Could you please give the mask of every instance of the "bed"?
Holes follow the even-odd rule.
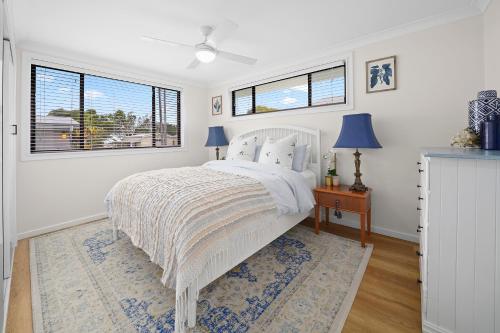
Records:
[[[266,137],[278,139],[295,135],[297,145],[307,145],[311,147],[306,169],[299,173],[279,166],[265,165],[249,161],[210,161],[203,166],[156,170],[127,177],[116,184],[107,196],[108,215],[113,225],[115,238],[118,230],[122,231],[131,239],[132,243],[148,254],[151,260],[163,269],[162,284],[176,290],[175,332],[185,332],[185,326],[194,327],[196,320],[196,307],[199,291],[302,221],[310,214],[314,204],[314,199],[311,194],[312,190],[320,180],[320,130],[286,126],[261,128],[240,134],[237,139],[253,138],[261,146]]]

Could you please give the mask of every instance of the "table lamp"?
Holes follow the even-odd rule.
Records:
[[[225,137],[223,126],[212,126],[214,127],[209,127],[209,129],[207,141],[205,145],[207,147],[216,147],[216,159],[219,160],[219,147],[222,146],[227,146],[228,142],[226,136]]]
[[[367,113],[362,113],[360,114],[344,115],[343,118],[342,128],[338,139],[333,148],[355,148],[356,152],[353,154],[355,157],[355,166],[356,170],[355,174],[355,182],[350,188],[351,191],[364,192],[368,189],[361,181],[360,165],[361,163],[360,158],[361,154],[358,150],[358,148],[382,148],[376,137],[372,126],[371,115]]]

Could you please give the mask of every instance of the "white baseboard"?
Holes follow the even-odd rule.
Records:
[[[107,213],[101,213],[97,214],[72,220],[54,225],[24,232],[18,234],[18,238],[19,240],[33,237],[47,233],[52,232],[74,226],[94,221],[102,219],[107,217]]]
[[[372,223],[372,232],[374,233],[381,234],[387,236],[396,238],[417,243],[420,241],[418,236],[393,230],[381,227],[375,226]],[[334,217],[330,217],[330,221],[334,223],[346,226],[357,229],[360,229],[359,222],[358,220],[353,220],[342,218],[343,219],[338,219]]]
[[[423,327],[422,332],[425,333],[452,333],[452,332],[444,328],[438,326],[429,322],[425,321],[423,323]]]
[[[72,220],[54,225],[25,232],[19,233],[18,236],[18,240],[33,237],[47,233],[90,222],[108,217],[106,213],[101,213]],[[419,241],[418,236],[389,229],[372,225],[372,232],[387,236],[418,243]],[[339,219],[331,216],[330,220],[337,224],[343,225],[357,229],[359,229],[359,220]]]

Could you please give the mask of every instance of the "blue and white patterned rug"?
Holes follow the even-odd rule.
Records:
[[[361,248],[359,243],[326,233],[315,235],[310,228],[297,226],[201,291],[197,309],[197,325],[194,332],[329,332],[340,331],[347,316],[371,253],[371,247]],[[87,224],[34,238],[30,242],[33,318],[34,332],[173,332],[175,292],[164,287],[160,284],[161,269],[150,261],[145,253],[133,246],[123,233],[115,243],[111,236],[111,226],[107,220]]]

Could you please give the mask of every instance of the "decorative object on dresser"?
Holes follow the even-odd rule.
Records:
[[[453,137],[451,141],[451,145],[452,147],[461,148],[479,148],[481,143],[480,137],[470,128],[467,128],[457,133],[457,135]]]
[[[487,118],[491,114],[495,114],[500,115],[500,100],[497,96],[497,90],[486,90],[478,92],[478,99],[469,102],[469,128],[473,130],[477,135],[480,135],[481,129],[481,125]]]
[[[356,152],[354,153],[355,159],[355,166],[356,170],[355,174],[355,182],[350,188],[350,190],[355,191],[364,192],[369,189],[361,182],[360,163],[361,165],[360,158],[361,154],[358,150],[358,148],[382,148],[376,137],[372,126],[371,115],[367,113],[362,113],[360,114],[344,115],[341,132],[337,141],[333,148],[355,148]]]
[[[369,93],[385,91],[390,90],[395,90],[397,87],[396,82],[396,56],[392,56],[390,57],[382,58],[369,61],[366,62],[366,92]]]
[[[498,122],[498,116],[494,113],[490,113],[487,117],[485,121],[481,123],[481,148],[485,150],[496,150],[500,148],[497,143],[499,135],[498,130],[499,123]]]
[[[371,189],[367,188],[365,192],[358,192],[350,190],[349,186],[343,185],[339,186],[321,186],[314,189],[314,193],[316,202],[315,209],[315,232],[319,235],[320,225],[320,208],[325,207],[325,224],[329,224],[329,209],[331,208],[335,210],[335,215],[338,219],[342,217],[341,211],[345,211],[360,214],[360,239],[362,247],[365,247],[365,228],[369,236],[371,233]]]
[[[223,126],[212,126],[214,127],[209,127],[209,132],[206,144],[204,145],[207,147],[216,147],[216,159],[219,160],[219,147],[228,145],[228,142],[226,136],[225,137]]]
[[[216,97],[212,97],[212,115],[221,115],[222,113],[222,96],[214,96]]]
[[[440,332],[497,332],[499,328],[500,308],[500,216],[498,209],[500,205],[500,152],[476,149],[431,148],[422,150],[418,169],[420,179],[417,211],[421,214],[417,231],[420,236],[420,249],[416,252],[420,260],[421,303],[423,332],[431,333]]]

